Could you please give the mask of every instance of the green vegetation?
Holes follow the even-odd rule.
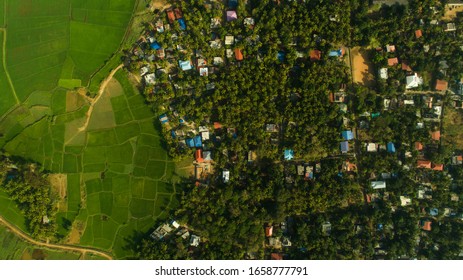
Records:
[[[80,254],[55,250],[51,250],[35,246],[28,243],[17,237],[14,233],[10,232],[7,228],[0,224],[0,238],[1,242],[0,259],[5,260],[71,260],[75,260],[80,259]],[[89,256],[89,257],[93,259],[93,256]]]
[[[56,211],[54,204],[54,199],[50,185],[45,174],[39,173],[40,167],[35,165],[18,162],[12,162],[9,158],[2,156],[0,164],[0,181],[4,191],[17,205],[26,219],[26,228],[34,238],[43,239],[51,237],[55,234],[55,222],[54,218]]]
[[[154,26],[147,26],[146,32],[166,51],[166,60],[148,45],[141,43],[126,54],[134,74],[147,65],[156,75],[155,85],[143,83],[146,100],[164,112],[170,122],[162,127],[171,156],[181,158],[212,151],[215,169],[205,176],[198,176],[186,188],[175,219],[206,241],[195,246],[173,234],[159,241],[147,237],[139,243],[139,257],[150,259],[215,259],[274,258],[308,259],[457,259],[463,248],[463,229],[460,179],[462,174],[461,145],[448,139],[458,137],[457,124],[440,123],[448,107],[463,100],[451,91],[461,90],[461,15],[455,19],[456,31],[449,24],[437,25],[432,22],[441,20],[446,1],[409,1],[408,8],[397,4],[372,10],[368,1],[349,0],[343,1],[238,1],[236,9],[238,20],[224,21],[224,12],[231,9],[222,3],[208,5],[188,0],[177,4],[173,12],[178,18],[181,9],[186,26],[185,31],[175,22],[165,32],[157,32]],[[352,83],[350,49],[357,46],[369,50],[374,72],[368,74],[377,79],[372,87]],[[211,132],[210,139],[192,149],[184,144],[205,129]],[[406,77],[417,72],[423,78],[424,84],[405,92]],[[448,81],[449,90],[435,88],[438,79]],[[192,69],[183,71],[178,60],[191,61]],[[138,57],[139,52],[157,57],[154,62]],[[385,79],[377,74],[384,66],[389,75]],[[234,35],[234,42],[223,44],[227,35]],[[152,21],[165,20],[166,13],[162,12]],[[223,20],[215,27],[211,22],[214,18]],[[220,66],[215,63],[217,57],[225,61]],[[453,120],[462,121],[450,109]],[[196,166],[207,166],[198,159]],[[341,134],[350,131],[352,138]],[[385,45],[395,45],[393,50]]]

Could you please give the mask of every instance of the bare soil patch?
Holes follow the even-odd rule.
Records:
[[[71,112],[77,110],[83,106],[86,102],[85,98],[77,91],[68,91],[66,95],[66,112]]]
[[[58,203],[58,209],[61,211],[67,211],[67,204],[65,199],[67,195],[67,175],[65,174],[49,174],[48,178],[53,190],[56,192],[59,198]]]
[[[445,11],[443,19],[446,20],[451,20],[455,18],[456,18],[458,13],[462,13],[463,11],[463,6],[455,7],[451,9],[447,6],[445,9]]]
[[[372,86],[374,83],[374,68],[372,64],[369,60],[365,49],[359,47],[355,47],[351,49],[352,68],[353,78],[354,83],[358,83],[362,84],[366,86]]]
[[[172,5],[170,4],[169,4],[167,0],[152,0],[151,3],[150,7],[151,11],[153,11],[157,9],[162,10],[169,8]]]

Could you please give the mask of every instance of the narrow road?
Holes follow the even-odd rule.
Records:
[[[64,245],[47,243],[36,241],[14,225],[3,219],[3,217],[0,217],[0,224],[4,225],[15,234],[26,241],[35,245],[48,248],[69,251],[78,252],[84,255],[89,253],[103,257],[109,260],[113,259],[111,255],[102,251],[94,249],[72,245]]]
[[[113,70],[111,72],[107,78],[103,81],[101,85],[98,93],[96,98],[94,98],[91,102],[90,107],[86,114],[86,121],[83,126],[82,126],[77,130],[80,132],[85,131],[89,123],[93,110],[94,106],[99,100],[103,94],[105,89],[109,82],[113,77],[115,73],[123,67],[123,64],[121,64]]]
[[[17,103],[18,105],[20,102],[20,101],[15,90],[12,80],[7,69],[6,62],[6,48],[7,34],[7,30],[4,28],[0,28],[0,31],[3,32],[3,36],[2,55],[2,62],[4,70],[6,76],[11,89]]]

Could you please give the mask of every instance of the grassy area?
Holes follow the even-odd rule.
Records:
[[[455,109],[449,106],[445,106],[443,123],[442,138],[442,144],[447,145],[454,146],[458,150],[463,150],[463,132],[462,128],[463,122],[463,111]]]
[[[157,219],[165,219],[178,204],[175,186],[171,183],[175,169],[175,164],[168,156],[163,147],[161,135],[154,125],[157,120],[143,98],[129,81],[126,73],[121,69],[115,76],[115,80],[109,84],[104,96],[99,99],[89,120],[90,125],[99,122],[100,126],[91,125],[84,133],[83,141],[81,145],[65,144],[66,128],[77,120],[85,119],[88,108],[85,104],[78,110],[66,114],[66,94],[54,93],[55,98],[51,102],[49,111],[57,112],[52,122],[45,118],[28,126],[21,132],[7,142],[4,150],[40,163],[47,169],[55,173],[67,174],[67,194],[65,203],[67,208],[58,213],[59,234],[64,237],[71,231],[73,223],[83,225],[80,230],[77,243],[114,252],[117,258],[131,257],[131,252],[127,240],[137,232],[145,232],[155,225]],[[109,121],[102,127],[102,115],[113,117],[113,121]],[[10,208],[11,221],[17,224],[21,216],[16,217]],[[30,114],[30,107],[24,109],[24,114]],[[9,205],[7,197],[1,207]],[[33,105],[36,98],[32,98],[28,101]]]
[[[89,113],[89,103],[81,97],[79,102],[68,90],[89,83],[91,92],[97,92],[101,82],[120,62],[120,54],[114,54],[120,44],[136,0],[98,0],[94,1],[64,0],[57,3],[46,0],[32,1],[9,1],[7,23],[7,67],[21,103],[7,115],[0,119],[0,146],[9,153],[41,164],[43,168],[53,173],[65,174],[67,178],[66,193],[57,216],[58,232],[63,241],[112,251],[117,258],[131,258],[130,240],[141,233],[145,233],[161,219],[165,219],[178,203],[176,185],[172,183],[175,171],[175,164],[164,149],[161,133],[154,127],[158,120],[135,87],[130,82],[125,72],[121,69],[108,85],[104,94]],[[31,247],[26,249],[20,242],[13,242],[0,258],[33,258],[72,259],[81,257]],[[0,192],[0,215],[25,231],[24,216],[6,195]],[[4,97],[0,102],[0,113],[10,110],[15,104],[14,96],[4,78],[3,67],[0,68],[0,85],[3,89]],[[86,130],[79,132],[78,128],[87,120],[89,114],[90,118]],[[93,256],[84,256],[90,259],[99,259]],[[142,11],[139,5],[136,11]]]
[[[78,259],[82,256],[77,253],[69,252],[65,251],[51,250],[39,247],[32,245],[21,239],[11,232],[5,227],[2,225],[0,225],[0,242],[1,246],[0,255],[0,259],[5,260],[34,260],[32,259],[41,260],[43,259],[48,260],[74,260]],[[88,257],[93,258],[93,255]]]

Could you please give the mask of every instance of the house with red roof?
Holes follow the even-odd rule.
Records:
[[[437,91],[446,91],[448,87],[448,82],[444,80],[436,80],[436,84],[435,89]]]
[[[266,237],[271,237],[273,234],[273,226],[267,226],[265,229],[265,233]]]
[[[244,57],[241,49],[237,48],[234,50],[235,58],[238,61],[242,61]]]
[[[421,37],[422,37],[422,30],[416,30],[415,32],[415,36],[417,39]]]
[[[394,58],[389,58],[388,61],[388,66],[394,66],[398,64],[399,64],[398,58],[396,57]]]
[[[204,162],[202,150],[201,149],[197,149],[195,153],[195,158],[197,163],[201,163]]]
[[[436,141],[439,141],[441,136],[441,132],[439,131],[435,131],[431,133],[431,138]]]
[[[431,161],[425,160],[418,160],[417,162],[417,166],[418,168],[422,168],[431,169],[432,165]]]
[[[317,61],[321,60],[321,51],[319,50],[311,50],[309,53],[310,61]]]
[[[171,9],[167,10],[166,11],[166,15],[167,13],[168,20],[170,24],[173,24],[176,18],[175,19],[175,14],[173,10]]]

